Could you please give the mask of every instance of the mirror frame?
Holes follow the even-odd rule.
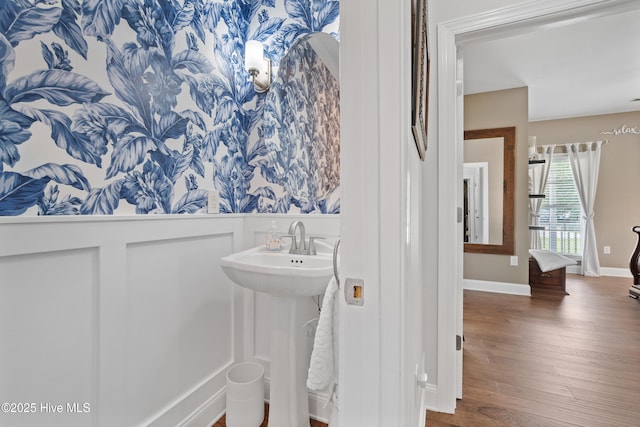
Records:
[[[503,179],[503,219],[502,244],[486,244],[464,243],[464,252],[489,254],[514,255],[515,241],[514,234],[515,230],[514,223],[514,215],[515,203],[514,199],[515,179],[515,127],[504,127],[502,128],[496,128],[464,131],[464,140],[495,138],[503,138],[504,143],[503,160],[503,166],[504,170]]]

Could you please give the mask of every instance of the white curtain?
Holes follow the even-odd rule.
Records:
[[[583,244],[582,263],[581,267],[583,276],[600,276],[600,267],[598,255],[594,223],[594,205],[596,194],[600,160],[602,141],[596,141],[587,143],[576,143],[567,145],[567,150],[573,175],[584,213],[582,228]]]
[[[530,158],[536,160],[543,160],[546,162],[539,164],[531,164],[529,167],[529,175],[528,179],[529,189],[529,194],[544,194],[547,181],[552,160],[552,155],[556,146],[554,145],[544,145],[536,148],[536,153]],[[539,225],[539,213],[543,199],[539,198],[529,198],[529,224],[535,226]],[[541,230],[530,230],[530,249],[542,249]]]

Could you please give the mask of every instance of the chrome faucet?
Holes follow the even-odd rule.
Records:
[[[288,254],[307,255],[316,255],[317,253],[315,247],[314,241],[318,239],[322,239],[322,237],[313,236],[309,237],[308,242],[305,238],[305,227],[302,221],[293,221],[289,228],[288,234],[281,237],[291,237],[291,246]],[[299,231],[299,240],[298,237],[298,229]]]
[[[293,221],[290,226],[287,236],[291,238],[291,245],[289,253],[292,254],[308,254],[305,238],[305,229],[304,224],[300,221]],[[299,229],[300,235],[299,240],[297,240],[297,232]]]

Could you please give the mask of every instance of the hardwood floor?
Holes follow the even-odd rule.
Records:
[[[640,301],[627,297],[631,279],[605,277],[593,278],[567,274],[567,296],[539,293],[529,297],[465,291],[465,334],[463,399],[458,401],[455,415],[427,412],[426,427],[640,427]],[[324,423],[312,420],[311,427],[327,427]],[[212,427],[227,427],[223,418]],[[261,427],[267,427],[267,417]]]
[[[594,278],[567,274],[567,296],[536,294],[530,298],[465,290],[464,315],[464,364],[463,399],[458,401],[455,415],[427,412],[427,427],[563,427],[567,426],[602,427],[640,427],[640,301],[627,297],[632,279],[604,277]]]

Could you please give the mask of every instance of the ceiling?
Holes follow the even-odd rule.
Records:
[[[576,19],[576,23],[550,26],[544,29],[494,40],[470,41],[460,48],[464,65],[464,94],[471,94],[527,86],[529,87],[529,121],[535,121],[633,111],[640,111],[640,101],[632,101],[640,96],[640,9],[607,16],[582,20]]]

